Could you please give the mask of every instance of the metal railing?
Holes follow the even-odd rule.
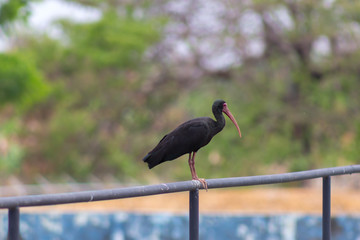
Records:
[[[0,198],[0,209],[8,209],[8,240],[20,240],[19,230],[20,208],[27,207],[51,205],[98,201],[145,196],[171,193],[189,191],[189,240],[199,240],[199,189],[203,189],[202,184],[196,180],[188,181],[133,187],[121,188],[105,190],[89,191],[53,194],[35,195],[12,197],[6,197]],[[322,221],[322,231],[324,240],[331,239],[331,176],[356,173],[360,173],[360,165],[352,165],[350,166],[336,167],[280,174],[255,176],[214,179],[207,179],[208,189],[219,188],[272,184],[291,182],[317,178],[323,178],[323,198]]]

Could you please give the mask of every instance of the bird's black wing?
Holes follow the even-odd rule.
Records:
[[[212,119],[209,118],[198,118],[191,120],[182,124],[170,134],[175,136],[173,144],[179,148],[184,150],[184,153],[196,152],[200,148],[206,145],[210,141],[209,137],[210,129],[208,121]]]
[[[161,139],[157,146],[144,157],[143,161],[148,163],[150,169],[151,168],[163,162],[175,159],[186,153],[195,152],[200,148],[208,143],[211,139],[211,136],[209,139],[209,121],[213,119],[207,118],[198,118],[186,122],[182,124]]]

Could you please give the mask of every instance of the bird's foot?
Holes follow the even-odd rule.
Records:
[[[204,178],[200,178],[196,177],[198,178],[193,178],[193,180],[196,180],[200,182],[205,190],[208,191],[208,185],[205,179]]]

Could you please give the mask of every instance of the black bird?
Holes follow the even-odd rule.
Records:
[[[241,138],[240,129],[235,119],[229,110],[226,102],[222,100],[216,100],[212,106],[212,111],[215,117],[216,121],[208,117],[202,117],[193,119],[185,122],[163,137],[155,148],[146,155],[142,160],[147,163],[149,168],[150,169],[166,161],[173,160],[189,152],[189,159],[188,161],[192,175],[192,179],[200,181],[205,189],[207,190],[207,184],[205,180],[197,177],[194,164],[195,162],[195,156],[198,150],[209,143],[214,136],[224,128],[225,124],[225,119],[222,113],[224,113],[229,117],[236,127]]]

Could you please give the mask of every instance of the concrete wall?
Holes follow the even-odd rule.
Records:
[[[163,213],[155,214],[146,214],[119,212],[114,213],[79,213],[69,214],[47,213],[35,214],[21,213],[20,226],[22,239],[27,240],[137,240],[139,239],[150,240],[160,239],[165,240],[183,240],[188,239],[188,215],[176,215]],[[213,215],[203,214],[200,218],[200,239],[207,240],[223,239],[230,240],[235,239],[254,240],[258,239],[263,240],[291,240],[295,239],[302,240],[314,240],[321,239],[321,216],[295,215],[291,214],[287,215]],[[333,239],[350,240],[360,240],[360,216],[353,217],[349,216],[335,217],[332,221]],[[6,239],[7,231],[7,214],[0,214],[0,239]]]

